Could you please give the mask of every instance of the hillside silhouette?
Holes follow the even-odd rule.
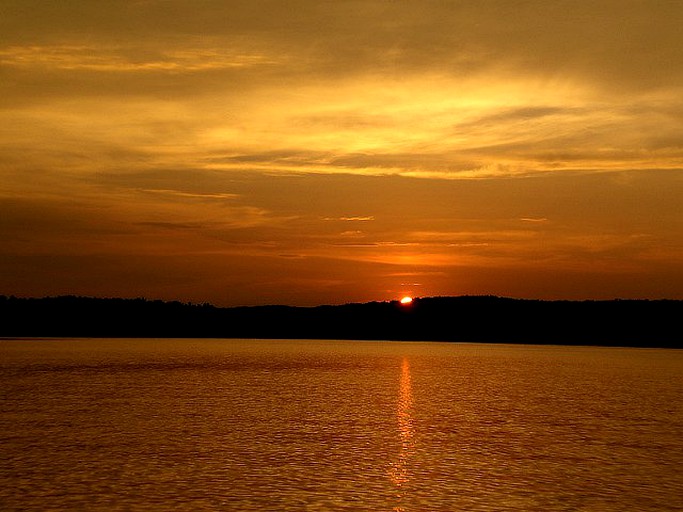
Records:
[[[656,347],[683,348],[683,336],[680,325],[683,314],[683,300],[545,301],[482,296],[416,298],[409,306],[396,301],[310,307],[264,306],[220,308],[209,304],[197,304],[140,299],[96,298],[68,296],[41,298],[21,298],[0,296],[0,337],[182,337],[406,340]]]

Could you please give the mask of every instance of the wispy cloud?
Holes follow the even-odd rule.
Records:
[[[375,216],[369,215],[371,216],[352,216],[330,217],[326,217],[322,220],[329,221],[333,221],[356,222],[366,222],[375,220]]]
[[[231,193],[206,193],[188,192],[176,190],[160,189],[139,189],[140,192],[164,196],[203,200],[218,200],[220,201],[236,199],[240,195]]]
[[[26,46],[11,46],[0,50],[0,65],[25,68],[37,67],[59,70],[82,70],[104,72],[154,72],[189,73],[214,70],[248,68],[258,66],[278,64],[284,62],[282,57],[275,58],[261,53],[251,53],[235,50],[212,48],[191,48],[166,50],[162,49],[148,50],[141,48],[118,46],[56,45],[30,45]]]

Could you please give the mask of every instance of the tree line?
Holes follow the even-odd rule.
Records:
[[[23,298],[0,296],[0,337],[187,337],[406,340],[620,346],[683,348],[680,322],[683,317],[683,300],[665,300],[547,301],[486,296],[439,297],[418,298],[407,306],[395,301],[309,307],[279,306],[260,306],[220,308],[207,303],[199,304],[155,300],[66,296],[39,298]]]

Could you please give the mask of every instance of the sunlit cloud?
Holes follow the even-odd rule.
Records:
[[[162,49],[147,50],[142,48],[119,46],[115,47],[76,45],[62,45],[40,46],[11,46],[0,50],[0,65],[22,68],[43,68],[68,71],[81,70],[104,72],[155,72],[188,73],[214,70],[244,68],[282,63],[282,59],[276,60],[271,56],[260,54],[252,54],[215,48],[177,49],[166,50]]]
[[[369,215],[371,216],[344,216],[336,218],[326,217],[322,220],[331,221],[357,222],[365,222],[374,221],[376,217]]]
[[[430,179],[487,179],[558,172],[618,172],[626,170],[683,169],[683,121],[675,113],[683,104],[673,90],[630,97],[627,107],[619,97],[610,102],[586,84],[567,80],[549,85],[543,80],[511,75],[504,80],[483,73],[463,80],[440,76],[409,77],[399,81],[386,77],[360,75],[341,81],[289,86],[287,90],[267,84],[260,90],[227,95],[212,91],[200,96],[166,100],[143,98],[62,99],[51,104],[9,109],[4,114],[6,122],[2,135],[11,145],[3,156],[42,165],[87,171],[120,168],[123,160],[129,169],[187,167],[224,171],[251,171],[296,174],[353,174],[365,176],[401,176]]]
[[[193,193],[175,190],[157,189],[140,189],[141,192],[172,197],[193,199],[206,200],[219,200],[219,201],[235,199],[239,195],[228,193]]]
[[[668,114],[657,105],[681,105],[668,92],[631,98],[628,106],[624,106],[619,98],[607,103],[597,90],[569,81],[552,85],[512,76],[494,86],[490,85],[494,78],[483,75],[471,83],[431,77],[393,83],[367,77],[357,83],[334,84],[334,96],[330,98],[327,88],[300,90],[268,103],[268,112],[254,111],[244,122],[257,139],[272,149],[265,154],[246,147],[234,148],[238,156],[215,157],[205,165],[210,168],[235,169],[245,165],[262,170],[311,173],[353,173],[363,175],[397,175],[438,179],[494,178],[500,176],[523,176],[536,173],[567,171],[603,172],[630,169],[683,169],[683,149],[679,133],[683,127],[680,117]],[[236,139],[232,129],[216,127],[206,132],[205,145],[212,147]],[[307,97],[306,104],[292,104],[292,98]],[[307,122],[301,110],[308,110],[314,122]],[[269,122],[259,123],[263,116]]]
[[[519,219],[519,220],[523,222],[536,223],[543,223],[548,222],[548,218],[539,218],[523,217]]]

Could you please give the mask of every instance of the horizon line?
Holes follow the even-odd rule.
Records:
[[[131,301],[158,302],[166,304],[177,304],[193,307],[212,307],[218,309],[261,308],[278,307],[308,309],[323,307],[337,307],[374,304],[396,304],[401,305],[401,298],[382,300],[371,300],[363,302],[325,303],[306,306],[280,303],[222,306],[217,305],[208,301],[198,302],[169,299],[150,298],[142,296],[133,297],[115,296],[95,296],[72,294],[49,295],[39,296],[17,296],[13,294],[7,295],[0,293],[0,300],[44,300],[73,299],[103,301]],[[453,295],[415,296],[411,297],[412,302],[401,306],[408,308],[421,301],[447,299],[493,299],[524,302],[561,302],[565,303],[608,302],[660,302],[664,301],[681,302],[683,299],[662,297],[658,298],[631,298],[615,297],[607,299],[570,299],[566,298],[554,299],[527,298],[490,294],[464,294],[460,295]]]

